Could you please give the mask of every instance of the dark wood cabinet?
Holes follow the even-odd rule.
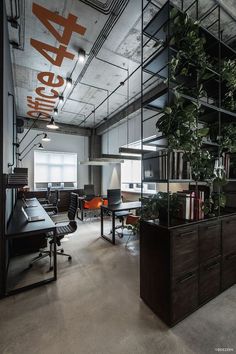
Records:
[[[198,304],[198,276],[197,272],[191,272],[186,274],[182,277],[176,280],[173,288],[172,295],[172,323],[174,323],[185,317],[187,315],[192,312],[197,308]]]
[[[222,264],[222,290],[225,290],[231,286],[236,283],[236,252],[235,252],[223,257],[224,258]]]
[[[218,258],[200,267],[199,278],[199,303],[201,304],[212,298],[216,296],[220,293],[221,285],[221,278],[220,274],[221,270],[221,262],[219,258]]]
[[[172,232],[173,254],[173,275],[180,275],[186,273],[186,270],[195,270],[198,266],[198,234],[197,227],[193,228],[191,227],[187,227],[180,229],[176,230]]]
[[[233,253],[231,252],[236,252],[236,217],[234,216],[230,217],[229,217],[224,220],[222,220],[222,246],[223,254],[226,255]]]
[[[214,221],[212,222],[206,222],[201,225],[199,225],[199,233],[198,231],[199,237],[199,255],[200,263],[206,262],[209,259],[217,256],[220,255],[221,251],[221,226],[219,222],[218,221]]]
[[[185,226],[179,226],[170,228],[151,222],[141,221],[140,236],[140,291],[141,297],[148,306],[166,323],[170,326],[174,325],[192,312],[224,290],[236,283],[236,215],[233,215],[225,217],[215,218],[208,221],[201,221]]]

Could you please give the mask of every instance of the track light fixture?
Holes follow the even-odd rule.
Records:
[[[59,96],[59,101],[62,102],[64,101],[64,97],[61,93]]]
[[[51,140],[45,132],[44,135],[42,139],[42,141],[48,142],[51,141]]]
[[[41,143],[37,143],[35,144],[24,154],[25,155],[20,158],[19,157],[19,161],[22,161],[29,153],[34,147],[38,147],[38,149],[43,150],[44,148],[42,144]]]
[[[60,128],[59,127],[59,126],[56,125],[53,117],[52,117],[50,122],[47,124],[47,128],[55,130]]]
[[[82,48],[79,48],[78,51],[78,59],[80,63],[83,63],[85,61],[85,57],[86,53]]]
[[[58,108],[54,108],[54,115],[58,115]]]
[[[67,87],[70,88],[72,85],[72,79],[69,77],[66,78]]]

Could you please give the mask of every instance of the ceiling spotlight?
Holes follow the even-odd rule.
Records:
[[[68,87],[69,89],[72,85],[72,80],[69,76],[68,78],[67,76],[66,81]]]
[[[42,149],[41,150],[45,148],[43,146],[40,142],[38,148],[38,149]]]
[[[42,139],[42,141],[48,142],[52,140],[46,135],[48,134],[45,133]]]
[[[59,101],[62,102],[64,101],[64,97],[61,93],[61,95],[59,95]]]
[[[54,115],[58,115],[58,109],[56,108],[54,108]]]
[[[56,125],[53,117],[52,116],[50,123],[47,124],[47,128],[57,130],[55,129],[59,129],[59,126]]]
[[[79,62],[83,63],[85,60],[85,55],[86,55],[85,51],[81,48],[79,48],[78,51],[78,58]]]

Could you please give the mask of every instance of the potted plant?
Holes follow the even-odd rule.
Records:
[[[151,197],[142,199],[142,218],[146,220],[154,220],[159,219],[160,223],[166,223],[168,220],[168,211],[169,213],[170,220],[173,216],[176,216],[178,212],[179,207],[179,203],[178,198],[176,193],[169,194],[166,192],[159,192],[157,193]]]

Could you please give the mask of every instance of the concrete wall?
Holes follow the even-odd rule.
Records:
[[[88,137],[72,135],[63,134],[53,132],[47,134],[51,138],[51,142],[42,142],[45,150],[48,151],[66,152],[70,152],[77,153],[78,158],[77,181],[78,188],[83,188],[84,184],[89,184],[89,173],[88,166],[84,165],[79,165],[79,161],[82,161],[88,158]],[[20,164],[20,166],[28,168],[29,179],[29,183],[30,189],[34,189],[34,154],[32,150],[23,160]],[[27,144],[38,134],[42,131],[35,130],[31,130],[22,143],[19,150],[22,151]],[[35,143],[40,142],[40,136],[33,142]],[[24,133],[18,135],[19,140],[21,139]]]
[[[5,191],[3,183],[3,173],[7,173],[11,172],[11,168],[8,167],[8,163],[13,163],[13,138],[14,108],[13,109],[14,102],[14,98],[7,93],[14,95],[13,80],[12,72],[7,23],[5,7],[5,1],[0,1],[0,19],[1,17],[0,26],[0,204],[0,279],[0,298],[3,291],[4,275],[4,269],[7,263],[7,249],[5,241],[5,228],[13,207],[14,200],[13,198],[14,194],[12,190]]]
[[[102,139],[102,153],[119,154],[119,147],[127,144],[127,142],[130,143],[138,141],[141,139],[141,118],[139,114],[130,120],[128,126],[126,122],[112,129],[108,133],[103,134]],[[108,166],[103,166],[102,171],[102,193],[106,195],[106,190],[110,188],[120,188],[121,184],[121,169],[120,164],[113,164]],[[155,134],[151,128],[145,133],[151,135]]]

